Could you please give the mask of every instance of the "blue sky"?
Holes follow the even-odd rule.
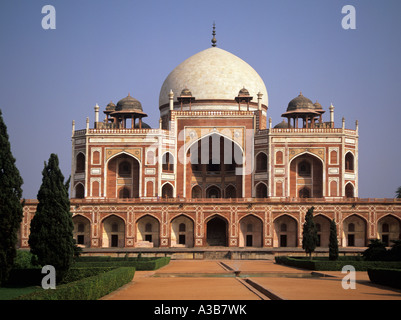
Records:
[[[278,123],[290,100],[301,92],[311,100],[320,102],[326,111],[324,120],[328,121],[328,105],[334,103],[336,127],[341,127],[341,118],[345,117],[347,128],[355,129],[355,121],[359,120],[359,197],[394,197],[395,190],[401,185],[401,151],[400,132],[401,108],[398,104],[401,89],[401,44],[400,40],[401,22],[398,15],[401,10],[400,0],[347,0],[201,1],[67,0],[0,0],[0,107],[9,132],[13,153],[24,181],[24,198],[35,198],[41,183],[43,165],[52,152],[58,154],[62,171],[67,178],[71,170],[71,121],[75,120],[77,129],[85,128],[86,116],[93,124],[95,103],[103,109],[111,99],[115,103],[129,93],[140,101],[149,117],[145,120],[153,127],[157,127],[159,117],[158,104],[159,92],[165,78],[178,64],[195,53],[210,47],[212,24],[216,21],[217,45],[246,61],[258,72],[265,82],[269,96],[268,116],[272,118],[274,124]],[[41,26],[43,5],[52,4],[56,10],[56,30],[44,30]],[[340,12],[344,5],[353,5],[356,10],[356,30],[344,30],[340,24],[344,15]]]

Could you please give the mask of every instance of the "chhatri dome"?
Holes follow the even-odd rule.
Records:
[[[190,57],[177,66],[166,78],[161,88],[159,99],[159,107],[169,103],[169,93],[171,89],[174,94],[174,101],[178,101],[177,99],[184,88],[189,89],[196,100],[234,100],[240,90],[245,87],[253,98],[252,102],[257,102],[257,93],[262,93],[262,104],[268,106],[268,96],[265,84],[257,72],[247,63],[238,57],[226,51],[215,46],[216,41],[214,37],[214,41],[212,47],[202,51]]]

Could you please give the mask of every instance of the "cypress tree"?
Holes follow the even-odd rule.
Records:
[[[337,230],[335,220],[334,218],[330,223],[330,227],[329,244],[329,260],[337,260],[339,255],[338,244],[337,234]]]
[[[315,224],[313,220],[313,215],[314,207],[312,206],[307,212],[305,218],[305,222],[303,226],[303,232],[302,247],[312,260],[312,254],[314,251],[317,245],[318,240],[317,231]]]
[[[21,188],[23,181],[15,164],[15,159],[12,154],[6,125],[4,123],[1,110],[0,111],[0,286],[7,280],[16,256],[16,246],[18,238],[18,232],[23,216],[23,205],[21,202],[22,192]]]
[[[31,229],[29,240],[29,244],[31,249],[31,253],[37,256],[36,264],[43,265],[52,265],[56,270],[56,275],[57,281],[61,280],[73,262],[75,244],[73,238],[73,228],[72,215],[70,211],[70,203],[68,195],[69,180],[64,184],[64,177],[59,167],[59,163],[57,155],[51,154],[47,165],[46,162],[42,174],[43,175],[42,184],[37,195],[38,203],[36,212],[31,222]]]

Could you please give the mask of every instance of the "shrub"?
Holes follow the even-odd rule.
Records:
[[[81,257],[75,262],[74,267],[115,267],[113,268],[122,267],[135,267],[137,271],[152,270],[156,270],[169,263],[171,257],[151,258],[141,258],[139,261],[135,258],[127,258],[93,257]]]
[[[378,268],[370,268],[367,270],[369,277],[370,281],[374,283],[388,286],[396,288],[401,289],[401,270],[392,269]]]
[[[275,257],[276,263],[282,264],[290,266],[295,267],[311,270],[320,271],[341,271],[345,265],[352,265],[356,271],[366,271],[370,268],[383,268],[396,269],[401,268],[401,262],[389,261],[365,261],[361,260],[359,261],[354,259],[352,260],[343,260],[331,261],[326,258],[326,260],[311,260],[304,258],[300,258],[283,256]]]
[[[367,249],[362,253],[363,257],[368,261],[380,261],[387,260],[387,251],[384,243],[378,239],[371,239]]]
[[[42,290],[18,297],[16,300],[96,300],[119,288],[133,279],[135,271],[135,268],[131,267],[121,267],[110,271],[69,283],[60,285],[55,289]]]
[[[61,284],[67,283],[83,279],[84,278],[89,277],[103,273],[108,272],[114,269],[116,269],[112,267],[94,267],[90,268],[70,268],[65,277],[61,282]]]
[[[42,280],[45,275],[46,274],[42,274],[42,268],[38,267],[32,268],[11,269],[10,276],[7,282],[7,285],[18,286],[41,286]],[[96,275],[100,273],[104,273],[115,269],[115,267],[108,266],[106,267],[92,267],[70,268],[66,274],[64,279],[56,284],[63,284],[79,280],[83,278],[92,276]]]
[[[401,261],[401,240],[392,240],[393,244],[391,248],[388,252],[389,258],[389,260],[394,261]]]
[[[17,253],[16,258],[14,262],[13,268],[16,269],[21,269],[32,268],[34,267],[31,262],[33,256],[31,252],[26,250],[17,250]]]
[[[338,260],[339,256],[338,244],[337,233],[337,229],[336,224],[334,218],[330,223],[329,245],[329,260],[334,260],[332,261]]]

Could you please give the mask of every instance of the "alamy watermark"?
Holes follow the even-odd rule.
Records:
[[[47,30],[50,29],[56,29],[56,10],[54,6],[50,5],[46,5],[42,7],[42,14],[46,14],[42,19],[41,24],[43,29]]]
[[[355,268],[351,265],[345,265],[342,269],[341,273],[346,273],[342,280],[342,288],[346,290],[351,289],[356,289],[356,277]]]
[[[42,19],[41,24],[43,29],[46,30],[52,29],[56,29],[56,8],[52,5],[46,5],[42,7],[42,14],[46,14]],[[343,29],[347,30],[350,29],[356,29],[356,8],[352,5],[344,5],[341,12],[346,15],[342,19],[341,24]]]
[[[41,284],[42,288],[46,290],[49,289],[56,289],[56,271],[53,265],[45,265],[42,269],[41,273],[44,274],[46,274],[47,275],[43,277]]]
[[[356,29],[356,10],[354,6],[350,5],[344,5],[342,9],[342,14],[346,14],[342,19],[341,24],[343,29],[347,30],[350,29]]]

